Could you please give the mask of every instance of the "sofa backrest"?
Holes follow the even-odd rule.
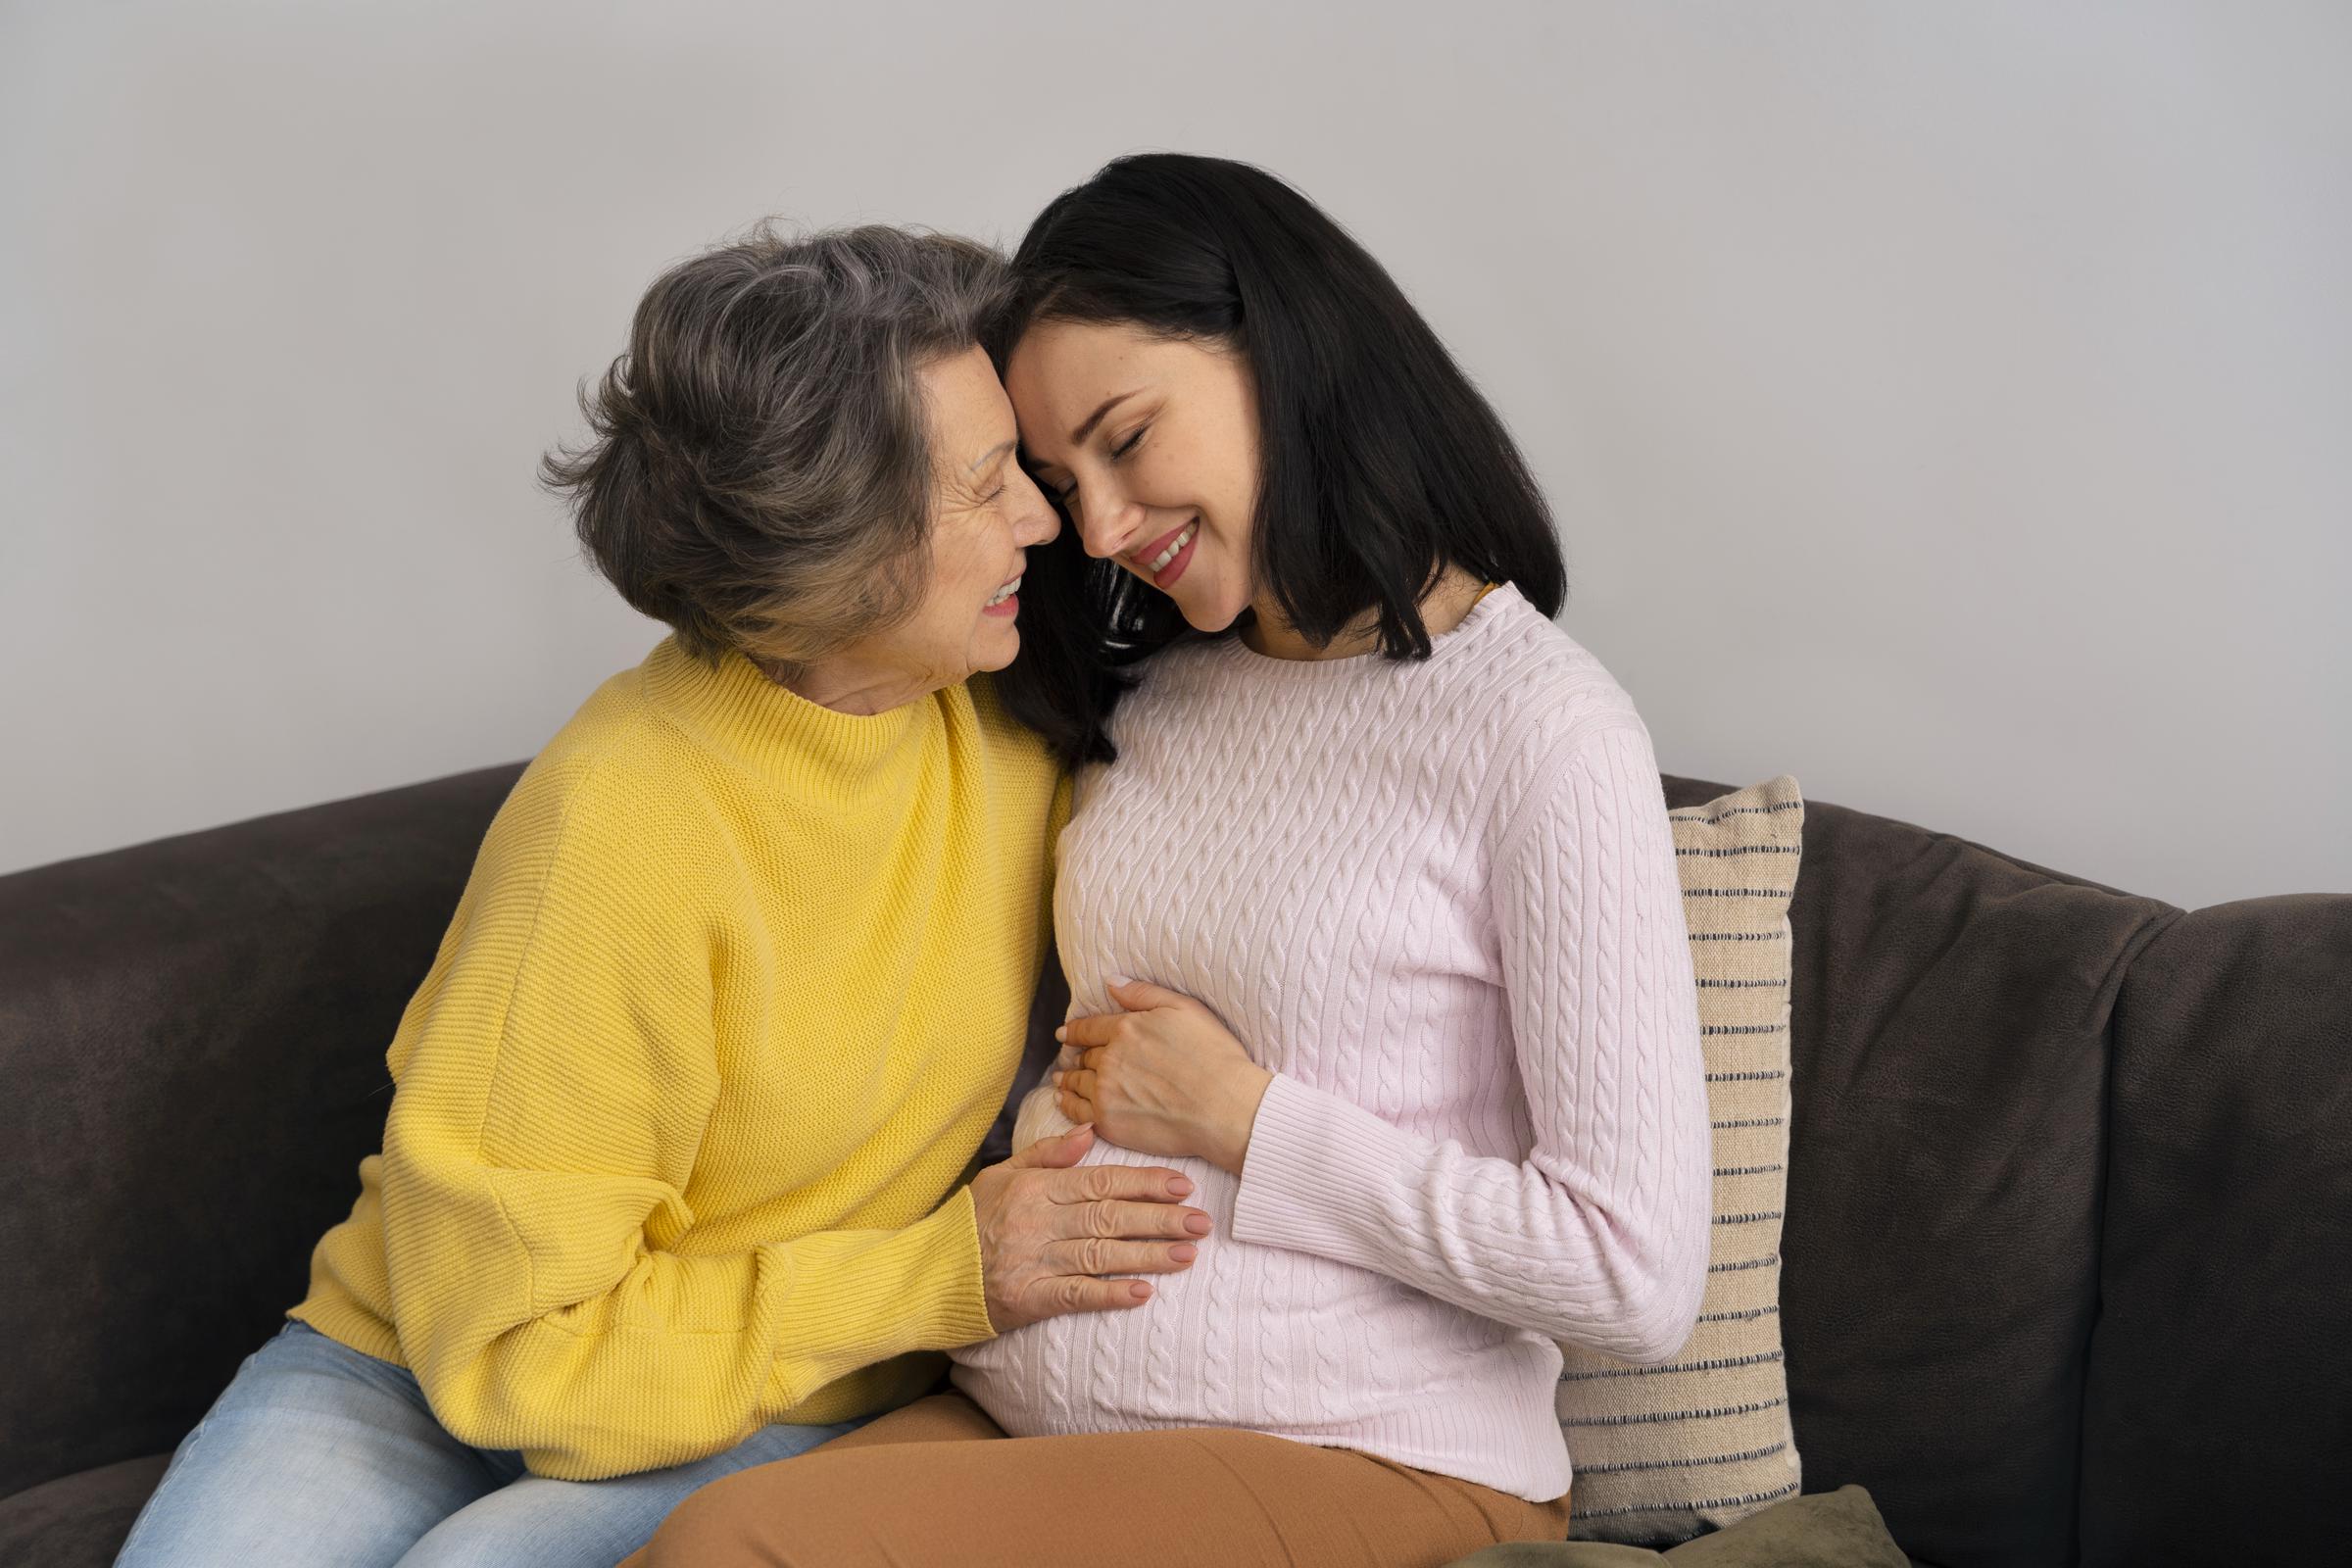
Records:
[[[0,1336],[9,1371],[0,1380],[0,1496],[103,1463],[170,1450],[306,1291],[311,1249],[356,1199],[358,1161],[378,1148],[392,1085],[384,1057],[400,1014],[430,962],[490,819],[522,768],[514,763],[0,876]]]
[[[2117,1004],[2110,1080],[2111,1129],[2101,1257],[2101,1313],[2090,1350],[2084,1413],[2082,1544],[2084,1568],[2129,1568],[2147,1563],[2314,1563],[2352,1557],[2342,1518],[2345,1484],[2352,1479],[2352,896],[2308,894],[2216,905],[2171,921],[2130,967]]]
[[[1792,924],[1790,1171],[1783,1243],[1783,1319],[1792,1416],[1807,1493],[1863,1484],[1906,1551],[1937,1563],[2067,1564],[2074,1552],[2084,1361],[2095,1311],[2108,1022],[2130,962],[2179,910],[2014,859],[1953,836],[1816,801],[1808,803]],[[1699,805],[1730,787],[1670,777],[1669,806]]]

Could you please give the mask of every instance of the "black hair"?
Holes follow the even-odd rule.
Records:
[[[1052,202],[1031,224],[1013,260],[1013,294],[985,338],[1001,372],[1023,332],[1046,321],[1115,324],[1239,351],[1253,380],[1259,423],[1259,467],[1252,549],[1255,577],[1302,637],[1323,646],[1367,612],[1376,612],[1380,657],[1426,660],[1432,645],[1418,604],[1447,564],[1515,588],[1546,616],[1556,616],[1567,594],[1565,565],[1546,503],[1501,420],[1388,273],[1342,226],[1279,177],[1245,162],[1152,152],[1119,158]],[[1127,667],[1177,641],[1197,637],[1171,601],[1108,561],[1087,557],[1075,528],[1065,525],[1052,543],[1028,551],[1020,657],[996,678],[1009,708],[1071,763],[1115,757],[1103,723],[1136,677]]]

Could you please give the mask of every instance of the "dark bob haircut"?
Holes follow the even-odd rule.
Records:
[[[1565,565],[1547,506],[1503,423],[1387,272],[1342,226],[1278,177],[1244,162],[1157,152],[1121,157],[1052,202],[1030,226],[1013,261],[1013,296],[988,335],[1001,373],[1023,332],[1046,321],[1121,325],[1239,351],[1253,381],[1260,427],[1252,567],[1262,588],[1306,640],[1323,646],[1368,612],[1376,613],[1380,657],[1426,660],[1432,645],[1418,603],[1448,564],[1516,589],[1549,617],[1566,600]],[[1010,709],[1073,764],[1116,756],[1103,722],[1136,676],[1125,668],[1176,641],[1195,636],[1171,601],[1111,563],[1087,557],[1074,527],[1064,526],[1051,543],[1028,551],[1020,657],[997,678]]]

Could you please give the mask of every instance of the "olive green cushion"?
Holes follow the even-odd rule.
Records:
[[[1449,1568],[1637,1568],[1662,1564],[1669,1568],[1909,1568],[1909,1559],[1892,1539],[1867,1490],[1850,1483],[1832,1492],[1795,1496],[1748,1514],[1731,1526],[1695,1538],[1662,1552],[1631,1545],[1594,1542],[1518,1543],[1490,1546],[1457,1560]]]

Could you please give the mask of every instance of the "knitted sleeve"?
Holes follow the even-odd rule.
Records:
[[[742,923],[716,836],[591,767],[527,774],[493,823],[433,966],[403,1017],[390,1056],[396,1087],[383,1144],[383,1223],[395,1327],[404,1356],[445,1429],[477,1447],[520,1450],[534,1475],[592,1480],[686,1462],[722,1450],[844,1374],[908,1350],[950,1348],[989,1337],[972,1198],[963,1190],[906,1230],[826,1230],[716,1253],[672,1250],[695,1221],[685,1194],[719,1095],[713,971]]]
[[[1646,729],[1629,715],[1563,738],[1496,843],[1492,911],[1519,1079],[1533,1132],[1532,1149],[1519,1160],[1470,1154],[1456,1141],[1433,1142],[1285,1073],[1274,1076],[1255,1118],[1237,1194],[1232,1234],[1376,1270],[1483,1316],[1646,1365],[1670,1360],[1695,1326],[1709,1253],[1711,1158],[1695,989],[1670,824]]]

